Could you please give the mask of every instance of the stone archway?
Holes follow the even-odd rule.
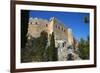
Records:
[[[68,60],[74,60],[73,55],[72,54],[68,54],[67,59]]]

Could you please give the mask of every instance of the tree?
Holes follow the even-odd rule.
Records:
[[[79,44],[79,56],[83,59],[89,59],[89,37],[88,35],[87,40],[85,40],[81,38]]]
[[[47,32],[43,31],[42,33],[41,31],[41,34],[39,38],[38,37],[39,41],[37,46],[36,46],[38,50],[37,55],[39,55],[41,59],[41,61],[45,61],[45,54],[44,56],[46,48],[46,47],[48,40],[48,36]]]
[[[57,61],[57,49],[55,47],[55,41],[54,36],[54,32],[53,32],[50,39],[50,46],[48,47],[46,52],[47,52],[48,61]]]
[[[27,62],[37,61],[41,62],[39,61],[44,61],[44,56],[45,48],[47,44],[48,40],[47,42],[48,36],[47,32],[43,31],[42,31],[40,35],[40,37],[36,38],[31,37],[31,39],[28,39],[26,45],[26,47],[25,48],[21,50],[21,61],[23,62]]]

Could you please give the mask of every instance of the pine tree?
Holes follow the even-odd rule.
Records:
[[[88,35],[87,40],[85,40],[81,38],[81,39],[79,43],[79,54],[80,58],[85,59],[89,59],[89,37]]]
[[[48,61],[57,61],[57,49],[55,47],[55,41],[54,36],[54,32],[53,32],[50,39],[50,45],[47,50]]]

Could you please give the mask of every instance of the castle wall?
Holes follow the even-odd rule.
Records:
[[[32,19],[34,18],[30,18],[29,21],[28,31],[28,35],[31,35],[33,37],[39,37],[41,32],[44,31],[46,31],[48,33],[49,32],[48,28],[49,22],[46,20],[44,20],[36,18]]]
[[[45,20],[37,18],[33,18],[35,19],[31,18],[29,20],[28,31],[27,36],[31,36],[36,38],[39,37],[41,32],[44,31],[48,33],[48,39],[49,37],[48,42],[48,47],[50,44],[50,36],[52,33],[53,32],[54,32],[55,46],[58,50],[58,59],[59,61],[63,61],[67,60],[68,52],[68,46],[71,46],[69,45],[73,46],[74,42],[73,35],[72,34],[72,30],[69,28],[64,27],[64,25],[60,23],[59,23],[54,17],[50,19],[50,21]],[[74,54],[73,49],[74,48],[70,48],[70,49],[72,53],[70,54]]]
[[[72,30],[69,28],[66,29],[63,25],[63,24],[57,22],[57,20],[53,18],[53,20],[52,18],[50,22],[46,20],[36,18],[32,19],[34,18],[30,18],[29,21],[28,30],[28,34],[26,35],[31,35],[33,37],[39,37],[41,32],[44,31],[45,31],[49,34],[53,34],[51,33],[54,32],[55,40],[66,40],[66,42],[70,42],[68,43],[72,45],[74,41],[73,40]]]
[[[63,26],[64,25],[60,23],[53,17],[50,22],[50,25],[53,27],[49,29],[53,29],[52,32],[54,32],[55,38],[55,40],[66,40],[66,42],[68,38],[67,35],[67,29]]]
[[[68,37],[67,36],[67,29],[66,29],[62,26],[58,25],[60,24],[55,24],[53,29],[55,34],[55,39],[58,40],[66,40],[66,42]]]

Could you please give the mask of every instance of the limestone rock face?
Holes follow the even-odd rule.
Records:
[[[53,31],[54,33],[55,38],[54,36],[55,42],[55,47],[58,48],[58,60],[61,61],[66,61],[69,53],[68,54],[68,50],[67,50],[69,45],[72,45],[72,48],[74,43],[72,32],[73,31],[69,28],[67,28],[60,22],[54,17],[53,17],[51,18],[49,19],[51,20],[46,20],[39,18],[29,18],[28,29],[27,36],[29,40],[31,38],[29,37],[34,37],[35,38],[39,37],[41,32],[44,31],[46,31],[48,34],[48,44],[50,41],[50,36],[52,33]],[[75,49],[71,48],[71,53],[72,53],[76,56],[73,50]],[[76,59],[75,57],[74,59]]]

